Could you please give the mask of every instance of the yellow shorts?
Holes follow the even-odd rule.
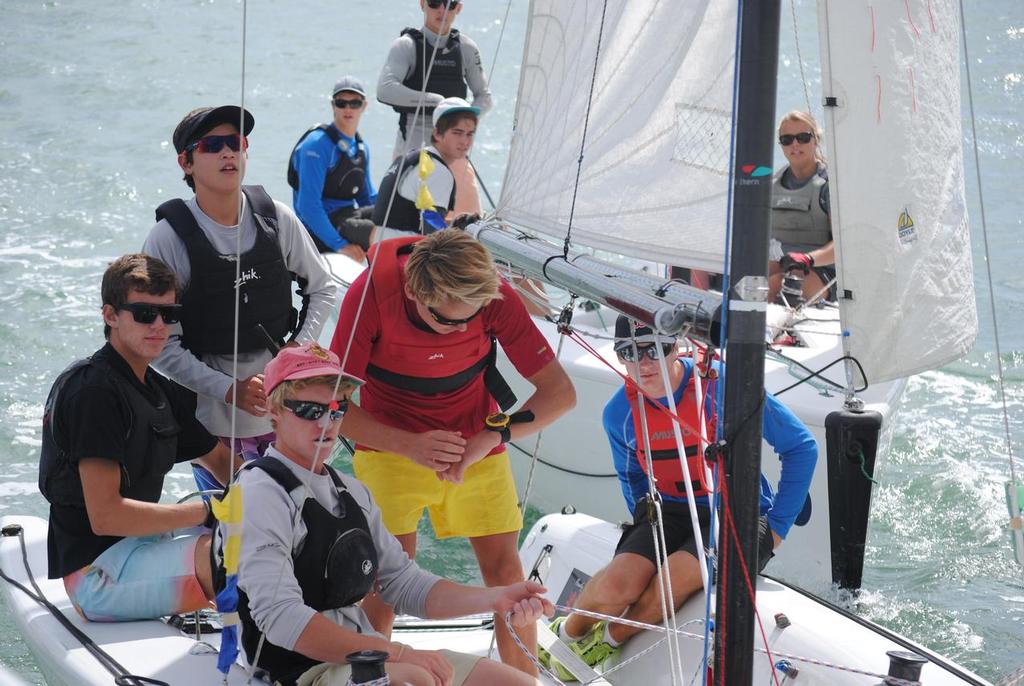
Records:
[[[357,450],[352,460],[355,476],[368,486],[381,510],[385,526],[394,536],[415,533],[424,508],[427,508],[437,538],[485,536],[521,530],[523,524],[507,451],[484,458],[467,469],[462,484],[456,485],[438,478],[435,472],[395,453]]]

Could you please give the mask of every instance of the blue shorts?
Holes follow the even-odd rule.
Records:
[[[195,549],[200,537],[191,531],[187,534],[131,537],[120,540],[101,554],[89,565],[64,577],[65,588],[76,610],[89,621],[128,621],[148,619],[193,611],[210,606],[196,574],[195,565]]]

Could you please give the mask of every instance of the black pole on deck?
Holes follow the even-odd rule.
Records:
[[[770,227],[771,174],[775,135],[775,111],[780,11],[780,0],[748,0],[740,3],[740,38],[737,58],[738,70],[729,295],[725,397],[726,478],[728,487],[728,504],[752,582],[756,584],[765,339],[765,320],[767,289],[767,261]],[[717,582],[714,685],[748,686],[752,684],[754,632],[753,606],[736,548],[722,515],[719,545],[719,574]]]

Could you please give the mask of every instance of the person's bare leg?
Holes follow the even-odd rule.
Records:
[[[535,677],[505,664],[484,658],[479,660],[463,682],[463,686],[540,686],[541,682]]]
[[[394,609],[381,598],[377,592],[373,592],[365,597],[361,606],[373,626],[377,631],[390,639],[395,617]],[[416,531],[411,533],[396,536],[403,549],[411,559],[415,559],[417,539]]]
[[[639,600],[646,591],[654,577],[656,567],[649,559],[634,553],[622,553],[615,556],[607,566],[595,574],[588,582],[574,606],[579,609],[619,617],[626,609]],[[566,620],[565,628],[566,634],[571,637],[580,638],[585,635],[598,620],[590,617],[574,613]]]
[[[671,582],[673,597],[673,606],[677,611],[687,599],[703,587],[698,558],[685,551],[678,551],[669,555],[667,569]],[[632,603],[625,615],[625,619],[651,624],[660,623],[663,618],[662,591],[659,587],[661,578],[655,570],[647,587],[636,602]],[[610,637],[620,644],[640,631],[640,629],[619,623],[611,623],[609,629]]]
[[[519,531],[488,536],[474,537],[469,539],[476,555],[484,583],[489,587],[513,584],[525,580],[517,548]],[[495,636],[499,654],[503,662],[529,675],[536,676],[538,672],[532,661],[521,650],[510,633],[503,617],[495,616]],[[516,633],[525,645],[536,655],[536,627],[531,625],[517,629]]]
[[[213,579],[210,556],[211,546],[211,536],[205,534],[200,536],[194,550],[194,561],[196,576],[202,588],[207,599],[214,599],[216,592],[213,586]]]
[[[391,662],[385,664],[385,670],[392,684],[398,684],[414,686],[435,686],[436,680],[433,675],[426,670],[416,665],[409,663],[395,663]],[[351,682],[346,679],[346,684]],[[342,686],[340,681],[337,686]]]

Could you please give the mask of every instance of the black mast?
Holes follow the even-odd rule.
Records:
[[[766,278],[770,223],[770,211],[780,11],[780,0],[748,0],[740,3],[740,37],[737,56],[738,74],[733,194],[725,398],[726,476],[729,506],[752,582],[756,579],[764,377]],[[714,683],[730,686],[751,686],[752,680],[754,636],[753,608],[736,547],[721,515],[715,647]],[[724,574],[721,569],[723,557],[726,561]]]

